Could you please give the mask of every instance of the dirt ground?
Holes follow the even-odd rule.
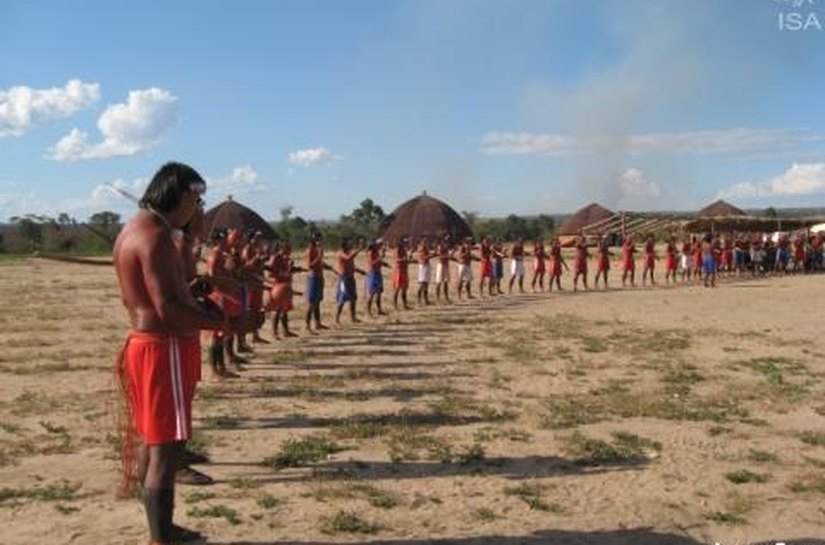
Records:
[[[199,467],[218,481],[209,487],[179,486],[175,518],[209,536],[209,543],[262,544],[363,542],[402,545],[628,544],[675,545],[792,542],[813,545],[825,532],[825,352],[821,321],[825,310],[825,275],[723,281],[715,290],[695,286],[511,295],[422,308],[352,325],[311,337],[302,333],[301,302],[291,318],[300,338],[280,341],[258,346],[241,379],[218,381],[206,374],[195,401],[196,444],[213,462]],[[0,466],[0,544],[142,545],[148,541],[142,505],[113,497],[118,478],[112,365],[128,327],[112,268],[11,259],[0,267]],[[323,316],[332,324],[332,282],[329,278]]]

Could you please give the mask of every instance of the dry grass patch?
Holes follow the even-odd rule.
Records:
[[[508,496],[513,496],[517,498],[527,505],[531,510],[535,510],[556,513],[561,513],[564,511],[562,507],[555,503],[547,503],[542,496],[547,487],[539,483],[523,483],[514,487],[504,487],[504,493]]]
[[[340,510],[331,516],[321,518],[321,531],[326,534],[350,533],[359,534],[374,534],[379,532],[382,528],[381,524],[373,523],[361,517],[357,512]]]
[[[662,448],[659,442],[650,440],[628,432],[617,431],[612,433],[613,439],[611,443],[600,439],[591,438],[579,432],[575,432],[570,436],[563,438],[565,452],[575,458],[575,462],[580,465],[590,466],[609,465],[613,464],[617,465],[643,461],[657,457]]]
[[[304,467],[325,459],[333,454],[347,449],[335,443],[329,438],[323,435],[312,435],[300,439],[290,438],[283,442],[280,451],[274,455],[263,460],[261,464],[277,471],[281,469],[292,467]]]

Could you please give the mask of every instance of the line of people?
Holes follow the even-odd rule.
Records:
[[[508,293],[525,292],[528,264],[532,272],[529,287],[534,292],[562,290],[562,275],[571,273],[573,291],[590,288],[590,269],[595,269],[594,289],[609,289],[610,273],[617,258],[622,287],[636,287],[637,261],[641,262],[641,286],[655,285],[657,264],[661,260],[666,284],[699,282],[708,287],[715,287],[717,275],[763,274],[822,270],[823,260],[823,240],[818,234],[781,237],[776,243],[760,235],[716,235],[692,236],[679,243],[675,236],[667,239],[660,257],[654,236],[647,236],[638,247],[634,236],[627,236],[615,253],[606,236],[590,241],[582,236],[575,239],[572,250],[572,263],[568,266],[560,237],[551,238],[548,248],[540,237],[528,252],[522,239],[507,248],[502,240],[484,236],[477,244],[471,237],[454,243],[449,237],[434,239],[424,237],[413,247],[408,238],[402,238],[391,246],[378,238],[356,243],[343,239],[332,266],[326,262],[323,234],[315,231],[304,254],[304,267],[296,265],[291,246],[287,241],[266,242],[258,232],[245,235],[233,229],[214,234],[207,252],[206,273],[216,287],[209,297],[231,317],[251,308],[258,316],[262,327],[265,313],[272,313],[271,330],[275,338],[296,336],[289,326],[289,314],[294,308],[293,295],[304,295],[306,303],[304,323],[306,333],[313,335],[328,328],[321,319],[327,273],[335,276],[335,321],[338,326],[346,308],[352,322],[358,322],[358,276],[364,276],[365,311],[370,317],[386,315],[383,303],[385,270],[390,270],[392,306],[396,311],[412,309],[408,295],[411,288],[410,268],[416,264],[416,301],[419,306],[452,301],[451,290],[454,269],[457,299],[474,299],[474,285],[479,296],[504,295],[505,263],[509,260]],[[226,338],[216,331],[210,350],[210,360],[217,376],[236,376],[224,363],[225,359],[237,369],[246,361],[238,354],[251,350],[244,335]],[[305,292],[293,291],[293,276],[300,272],[306,272]],[[365,268],[356,267],[356,259],[363,251]],[[252,334],[253,342],[266,343],[257,330]],[[436,299],[431,299],[431,285]],[[474,270],[479,271],[476,284]]]

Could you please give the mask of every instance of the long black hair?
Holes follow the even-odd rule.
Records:
[[[198,172],[188,165],[177,162],[168,162],[161,167],[153,177],[139,203],[141,208],[150,208],[162,213],[167,213],[175,209],[179,206],[185,192],[191,188],[193,184],[202,184],[205,188],[205,182]]]

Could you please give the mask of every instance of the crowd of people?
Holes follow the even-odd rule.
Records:
[[[197,478],[186,482],[205,484],[211,479],[187,467],[185,443],[191,438],[192,399],[201,374],[201,331],[209,333],[208,359],[214,375],[222,379],[238,377],[251,342],[268,343],[261,334],[269,314],[274,338],[294,336],[289,320],[295,295],[306,299],[305,334],[316,335],[324,329],[322,306],[327,272],[335,278],[335,322],[339,325],[345,308],[353,322],[358,322],[358,275],[363,276],[368,316],[383,315],[384,271],[391,272],[392,305],[397,312],[409,309],[410,271],[415,265],[416,303],[421,306],[452,302],[451,287],[455,285],[457,299],[504,295],[505,268],[510,269],[506,293],[525,292],[525,277],[532,292],[561,290],[564,271],[572,273],[572,290],[588,289],[591,264],[595,272],[594,289],[609,289],[609,274],[617,257],[623,287],[636,285],[637,252],[642,254],[642,285],[656,284],[657,263],[663,260],[666,284],[702,282],[707,287],[715,286],[717,275],[752,275],[820,271],[823,266],[823,243],[819,234],[800,233],[773,240],[751,235],[693,236],[678,243],[674,236],[666,239],[662,256],[652,235],[638,243],[628,235],[615,253],[605,236],[593,241],[579,236],[573,244],[572,272],[565,259],[561,239],[535,240],[528,249],[522,239],[509,246],[488,236],[479,241],[421,238],[414,246],[404,237],[391,246],[380,239],[342,242],[332,265],[326,262],[323,235],[314,232],[301,263],[296,263],[288,241],[266,242],[259,231],[246,233],[231,229],[208,233],[204,229],[203,198],[207,183],[192,167],[178,163],[167,163],[155,174],[140,202],[140,209],[120,233],[112,255],[123,299],[132,327],[115,366],[124,404],[121,441],[124,472],[124,495],[139,486],[153,545],[200,539],[200,533],[173,524],[174,486],[182,474]],[[295,273],[306,273],[304,292],[293,291]],[[365,270],[356,266],[356,257],[364,251]]]
[[[590,274],[594,270],[593,289],[610,289],[610,271],[615,268],[620,272],[622,287],[636,287],[637,265],[641,270],[641,286],[657,284],[656,271],[661,266],[666,284],[697,283],[714,288],[718,275],[751,276],[821,270],[823,263],[823,243],[821,235],[804,233],[779,237],[775,244],[768,236],[743,234],[691,236],[679,242],[675,236],[658,245],[651,234],[638,243],[630,235],[614,250],[606,236],[591,241],[579,236],[573,242],[571,265],[566,262],[560,237],[552,238],[546,247],[542,239],[536,239],[528,251],[522,239],[511,245],[485,236],[476,244],[471,237],[457,242],[448,238],[422,238],[414,245],[405,237],[390,245],[378,238],[356,244],[344,239],[333,258],[334,266],[326,262],[323,236],[318,232],[313,233],[301,267],[295,262],[289,241],[266,242],[258,231],[245,234],[233,229],[214,233],[206,249],[206,278],[219,278],[211,297],[230,317],[238,314],[245,308],[253,310],[263,324],[265,313],[272,313],[271,330],[274,337],[297,335],[289,327],[288,313],[293,309],[293,275],[299,272],[306,272],[304,331],[311,336],[326,328],[321,313],[326,275],[335,277],[335,323],[339,326],[346,307],[352,322],[360,322],[356,305],[359,298],[357,276],[364,276],[365,311],[369,317],[386,314],[383,305],[385,271],[390,273],[392,306],[396,310],[412,309],[408,293],[413,289],[418,306],[452,302],[451,287],[455,285],[457,299],[505,295],[505,268],[509,270],[506,293],[525,292],[525,277],[532,292],[563,290],[562,279],[567,272],[572,276],[572,291],[591,289]],[[224,354],[235,367],[245,360],[236,353],[250,350],[243,334],[236,339],[237,350],[217,332],[209,357],[217,376],[236,376],[223,364]],[[356,256],[364,251],[364,270],[356,266]],[[266,343],[256,330],[252,340]],[[234,285],[219,281],[233,277]],[[411,275],[418,283],[411,287]]]

